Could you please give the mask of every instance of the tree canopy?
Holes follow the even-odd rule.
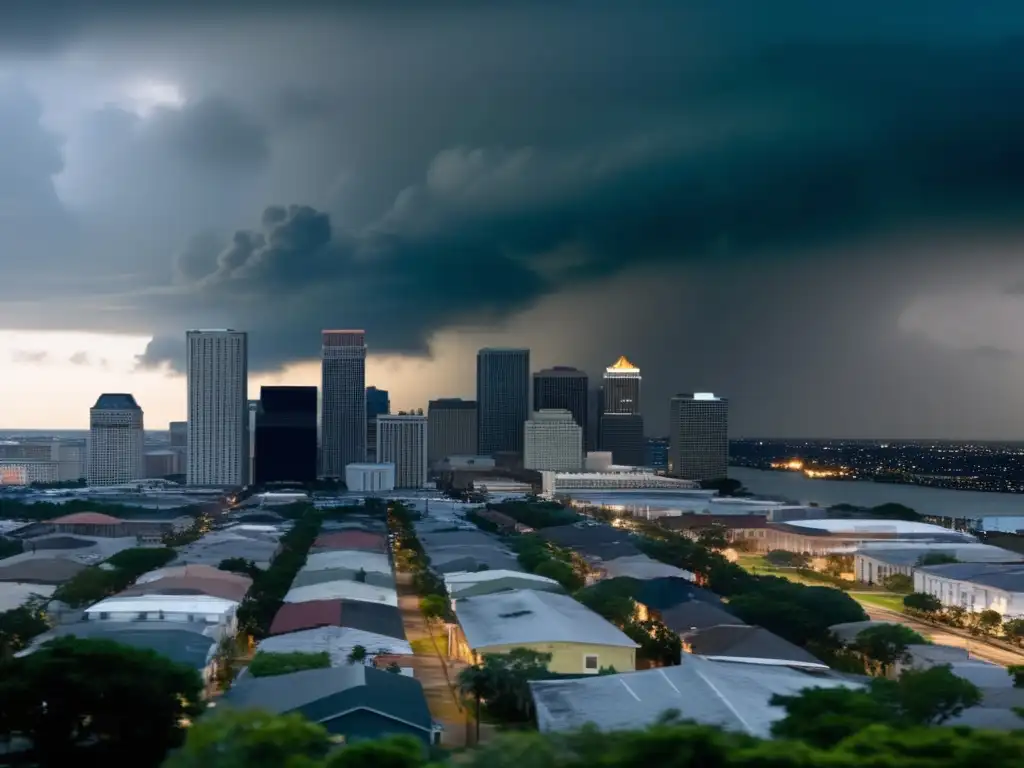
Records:
[[[927,644],[925,638],[911,628],[898,624],[882,624],[862,630],[850,645],[851,650],[857,651],[876,665],[880,674],[885,675],[896,663],[907,659],[909,646],[917,644]]]
[[[942,602],[936,597],[926,593],[919,593],[915,592],[907,595],[903,601],[904,607],[912,611],[916,611],[922,613],[936,613],[942,609]]]
[[[265,677],[286,674],[304,670],[330,667],[330,657],[328,652],[277,652],[257,651],[249,665],[249,673],[254,677]]]

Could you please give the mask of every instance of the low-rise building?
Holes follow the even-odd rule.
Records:
[[[220,635],[234,635],[237,628],[236,612],[239,605],[237,601],[201,594],[176,595],[151,594],[138,596],[117,596],[105,599],[85,609],[83,618],[90,622],[130,622],[139,623],[150,621],[196,624],[217,627]]]
[[[854,554],[854,570],[857,580],[867,583],[879,583],[888,576],[899,574],[912,577],[921,559],[931,555],[945,555],[963,563],[1015,563],[1024,562],[1024,555],[997,547],[979,543],[948,543],[927,545],[903,544],[872,544],[861,548]]]
[[[800,647],[762,628],[737,623],[709,627],[690,632],[683,641],[683,648],[686,652],[714,659],[729,660],[750,660],[755,659],[806,667],[828,669],[821,661]]]
[[[345,600],[377,603],[393,606],[398,606],[397,592],[392,588],[384,587],[353,580],[332,581],[291,588],[282,601],[288,603],[300,603],[309,601],[330,600]]]
[[[326,550],[309,555],[304,566],[299,573],[338,568],[345,568],[360,571],[392,574],[392,565],[388,556],[382,553],[358,550]]]
[[[297,574],[291,585],[292,589],[337,581],[361,581],[367,584],[394,589],[396,582],[393,574],[379,571],[370,571],[348,568],[325,568],[327,569],[309,571],[303,570]]]
[[[506,653],[518,647],[552,655],[548,667],[550,671],[563,674],[598,674],[602,669],[635,670],[636,643],[605,619],[566,595],[532,590],[515,590],[456,600],[455,609],[458,624],[449,627],[449,652],[454,657],[471,664],[479,663],[484,655]]]
[[[371,495],[388,492],[395,489],[396,477],[395,463],[354,463],[346,466],[346,487],[351,492],[366,493]]]
[[[935,525],[917,522],[897,520],[851,519],[819,519],[815,520],[792,520],[785,523],[768,523],[763,535],[753,539],[758,552],[780,550],[822,556],[839,552],[851,553],[858,549],[875,542],[883,542],[965,544],[978,542],[974,536]]]
[[[362,647],[367,653],[367,663],[371,663],[374,657],[385,655],[409,656],[413,654],[412,648],[404,638],[397,638],[347,627],[325,626],[268,637],[260,642],[257,647],[258,651],[281,653],[303,652],[310,653],[327,652],[331,660],[331,666],[341,666],[349,663],[349,656],[356,647]]]
[[[401,613],[397,607],[376,603],[341,600],[320,600],[301,603],[285,603],[278,611],[273,620],[270,630],[270,636],[287,634],[320,627],[343,627],[402,640],[406,639]]]
[[[993,610],[1003,616],[1024,616],[1024,564],[956,563],[916,568],[914,575],[914,591],[933,595],[946,607],[960,607],[970,612]]]
[[[359,550],[373,552],[384,553],[388,551],[387,536],[383,533],[377,533],[360,530],[349,530],[321,534],[313,543],[311,551],[352,550]]]
[[[504,570],[486,570],[477,572],[459,572],[446,574],[444,578],[447,593],[454,600],[512,590],[527,589],[564,593],[564,587],[555,580],[529,573]]]

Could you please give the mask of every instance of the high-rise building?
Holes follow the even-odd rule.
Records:
[[[428,461],[431,465],[449,456],[473,456],[477,455],[478,423],[477,402],[458,398],[442,398],[428,402]]]
[[[301,386],[265,386],[261,388],[256,415],[254,435],[255,452],[254,483],[288,482],[305,483],[315,481],[317,474],[317,388]]]
[[[0,443],[0,461],[14,462],[29,468],[25,470],[27,476],[34,478],[25,482],[58,482],[75,481],[85,478],[87,473],[86,459],[87,449],[87,440],[75,439],[33,439]],[[53,479],[39,479],[44,477]]]
[[[564,409],[544,409],[533,413],[532,418],[524,424],[524,468],[540,471],[579,471],[583,463],[583,430],[576,422],[571,411]]]
[[[529,407],[530,354],[528,349],[508,349],[486,348],[479,350],[477,357],[478,453],[484,456],[493,456],[500,453],[513,453],[522,456],[523,444],[523,426],[529,416]]]
[[[629,466],[642,466],[646,460],[643,422],[641,411],[641,379],[640,370],[622,355],[614,364],[606,369],[603,380],[602,395],[602,409],[600,425],[600,450],[612,453],[614,463]]]
[[[668,462],[670,476],[697,481],[715,480],[728,477],[728,401],[724,398],[716,397],[712,392],[674,395],[670,402],[670,444]]]
[[[389,392],[370,385],[366,390],[367,436],[367,459],[372,462],[376,460],[376,420],[377,416],[390,413],[390,405]]]
[[[379,462],[393,464],[395,468],[394,481],[394,488],[423,488],[427,483],[428,461],[427,455],[428,439],[427,416],[400,413],[396,414],[378,416],[378,454]]]
[[[600,451],[600,422],[603,411],[603,387],[597,387],[590,390],[588,394],[588,424],[586,432],[587,451],[590,452]]]
[[[188,433],[187,422],[183,421],[177,421],[169,423],[170,443],[170,450],[174,452],[177,456],[177,473],[182,474],[187,473]]]
[[[102,394],[90,411],[90,427],[88,445],[87,483],[91,486],[118,485],[145,478],[145,444],[143,412],[131,394],[113,394]]]
[[[246,484],[249,473],[247,386],[247,333],[227,329],[223,330],[193,330],[187,332],[188,430],[187,481],[189,485],[212,486],[238,486]]]
[[[322,383],[321,387],[322,405],[321,440],[322,472],[323,477],[344,478],[346,464],[366,462],[367,416],[365,369],[367,350],[364,330],[324,330],[322,334]]]
[[[667,470],[668,464],[668,454],[670,441],[668,437],[646,438],[646,455],[644,466],[655,470],[662,471]]]
[[[588,378],[586,373],[575,368],[564,366],[556,366],[533,374],[533,401],[532,408],[534,412],[552,409],[564,409],[571,413],[576,424],[582,428],[586,443],[588,428]]]

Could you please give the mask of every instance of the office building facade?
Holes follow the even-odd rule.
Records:
[[[428,429],[426,415],[400,414],[378,416],[378,447],[379,463],[394,464],[394,488],[424,488],[427,482],[428,468]]]
[[[583,430],[576,422],[571,411],[564,409],[545,409],[533,413],[532,417],[524,424],[524,468],[540,471],[580,471],[583,463]]]
[[[367,434],[367,457],[371,462],[376,460],[376,418],[380,415],[390,414],[390,405],[389,392],[370,385],[366,390]]]
[[[131,394],[102,394],[90,411],[90,427],[87,452],[87,483],[91,486],[107,486],[124,484],[145,478],[145,444],[143,412]]]
[[[266,386],[261,388],[255,426],[255,461],[254,482],[258,484],[277,482],[309,483],[317,478],[317,387],[289,386]]]
[[[187,380],[188,420],[187,481],[188,485],[233,487],[245,485],[248,480],[250,465],[248,445],[248,349],[246,332],[226,330],[196,330],[187,332]]]
[[[546,410],[568,410],[572,415],[575,422],[583,431],[585,443],[587,439],[589,416],[588,410],[589,404],[588,375],[584,372],[568,366],[556,366],[533,374],[533,395],[532,412]]]
[[[671,398],[669,424],[670,428],[669,467],[668,471],[671,476],[694,481],[717,480],[728,476],[728,401],[711,393],[693,393],[689,394],[679,394]]]
[[[528,349],[503,349],[487,348],[479,350],[477,358],[478,453],[483,456],[493,456],[500,453],[523,454],[523,426],[529,417],[530,353]]]
[[[478,415],[476,402],[459,398],[443,398],[429,402],[427,414],[428,422],[428,461],[431,465],[450,456],[477,456],[477,443]]]
[[[169,424],[169,440],[170,450],[176,453],[177,457],[177,473],[182,474],[186,473],[187,469],[188,439],[188,426],[186,421],[176,421]]]
[[[367,416],[365,369],[367,350],[364,330],[324,330],[322,334],[322,381],[321,385],[322,407],[321,438],[322,476],[344,479],[346,465],[366,462]]]
[[[643,466],[646,458],[646,448],[641,407],[641,371],[622,355],[614,364],[605,370],[601,395],[600,450],[612,453],[614,464],[629,466]]]

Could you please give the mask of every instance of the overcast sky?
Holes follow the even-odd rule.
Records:
[[[817,0],[676,0],[563,2],[150,0],[129,11],[113,1],[19,2],[0,21],[0,428],[85,427],[91,402],[103,391],[134,392],[152,429],[184,416],[184,383],[179,373],[187,327],[230,327],[249,331],[253,398],[260,382],[317,383],[318,331],[325,327],[364,327],[371,351],[368,382],[391,390],[395,407],[422,407],[430,397],[474,394],[474,350],[485,345],[530,346],[533,366],[576,365],[596,376],[622,353],[642,368],[648,433],[664,431],[672,392],[710,390],[730,398],[734,436],[1021,438],[1024,428],[1024,8],[1020,0],[824,3]]]

